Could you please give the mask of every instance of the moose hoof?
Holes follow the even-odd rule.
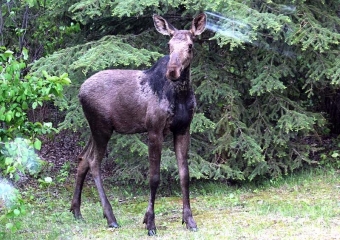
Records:
[[[115,222],[112,223],[107,226],[110,228],[119,228],[120,226]]]
[[[156,236],[157,234],[156,233],[156,229],[152,229],[154,230],[148,230],[148,236]]]
[[[75,220],[81,222],[85,222],[85,219],[83,218],[81,214],[73,214]]]
[[[85,223],[86,223],[86,220],[82,217],[76,217],[75,220],[76,222]]]
[[[186,227],[189,231],[196,232],[198,231],[197,225],[195,221],[193,220],[192,216],[187,218],[186,217],[186,222],[183,217],[182,224],[184,224],[185,222],[186,226]]]

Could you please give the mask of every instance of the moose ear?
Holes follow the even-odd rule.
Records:
[[[206,14],[202,13],[201,13],[195,17],[192,22],[192,26],[190,32],[191,30],[192,34],[196,36],[199,35],[204,32],[206,26],[207,18]]]
[[[154,14],[153,16],[154,24],[155,27],[158,32],[164,35],[168,35],[173,36],[177,29],[165,20],[165,19],[158,15]]]

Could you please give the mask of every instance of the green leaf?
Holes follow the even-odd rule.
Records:
[[[43,125],[44,126],[48,128],[52,128],[52,122],[44,122]]]
[[[42,72],[43,76],[47,79],[50,77],[47,72],[48,71],[43,70]]]
[[[7,57],[12,56],[14,52],[10,50],[6,50],[4,53],[4,56]]]
[[[23,102],[22,104],[22,108],[23,110],[27,110],[28,109],[28,105],[27,102]]]
[[[25,48],[24,47],[22,51],[23,57],[24,60],[28,60],[28,50]]]
[[[14,223],[7,223],[6,225],[6,229],[12,229],[14,225],[12,224]]]
[[[32,107],[34,109],[36,109],[38,105],[38,102],[33,102]]]
[[[13,211],[16,216],[20,215],[20,210],[18,209],[14,209],[14,211]]]
[[[5,165],[9,165],[13,163],[13,158],[9,157],[6,157],[5,160]]]
[[[36,139],[34,143],[34,148],[38,150],[42,149],[41,148],[42,143],[41,142],[39,139]]]
[[[51,177],[45,177],[44,179],[45,183],[52,183],[52,181],[53,181]]]
[[[13,115],[12,111],[8,111],[5,116],[5,118],[6,122],[10,122],[12,119]]]

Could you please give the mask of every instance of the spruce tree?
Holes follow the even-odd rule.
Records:
[[[340,79],[340,2],[323,0],[313,1],[304,0],[286,1],[257,0],[253,1],[230,0],[186,1],[156,1],[152,0],[134,1],[83,0],[69,3],[67,10],[59,4],[57,10],[69,18],[62,20],[80,27],[72,34],[82,41],[64,43],[52,53],[45,56],[32,64],[31,71],[37,74],[45,69],[52,75],[67,71],[74,85],[68,89],[69,104],[65,120],[61,125],[63,128],[82,129],[86,127],[76,96],[77,90],[82,82],[93,73],[108,68],[147,68],[162,55],[167,53],[167,39],[160,37],[154,30],[151,19],[153,13],[163,15],[179,28],[190,27],[183,25],[199,12],[205,11],[209,19],[207,30],[195,45],[195,60],[192,71],[192,76],[198,103],[197,113],[192,125],[192,146],[190,152],[191,176],[195,178],[222,179],[253,179],[259,176],[277,177],[286,174],[307,164],[317,163],[313,157],[321,142],[322,136],[332,133],[339,134],[340,107],[338,103]],[[129,180],[133,171],[134,181],[143,181],[144,177],[147,153],[145,136],[127,136],[113,135],[110,158],[116,159],[116,170],[121,180]],[[170,140],[164,145],[162,171],[170,178],[176,178],[174,154],[173,154]],[[55,20],[61,16],[57,14]]]

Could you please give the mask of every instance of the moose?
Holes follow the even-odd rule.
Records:
[[[174,149],[178,164],[181,189],[183,197],[182,222],[189,230],[197,231],[197,226],[192,214],[189,197],[189,186],[188,153],[190,141],[190,126],[196,106],[196,101],[191,84],[190,67],[193,56],[193,43],[196,36],[201,34],[205,29],[207,18],[204,13],[200,13],[193,19],[190,30],[178,30],[161,16],[153,15],[154,26],[159,33],[170,36],[169,47],[169,54],[161,58],[148,70],[102,70],[87,79],[82,85],[78,96],[91,131],[91,135],[85,147],[78,157],[79,162],[77,167],[76,184],[70,210],[77,219],[82,219],[80,208],[81,202],[81,194],[85,177],[90,170],[100,197],[104,215],[110,228],[119,228],[118,224],[104,190],[100,169],[102,160],[105,154],[108,142],[113,132],[128,134],[147,132],[148,140],[149,178],[150,195],[147,209],[143,221],[150,236],[156,235],[154,205],[158,186],[160,182],[160,164],[163,139],[168,133],[173,132]]]

